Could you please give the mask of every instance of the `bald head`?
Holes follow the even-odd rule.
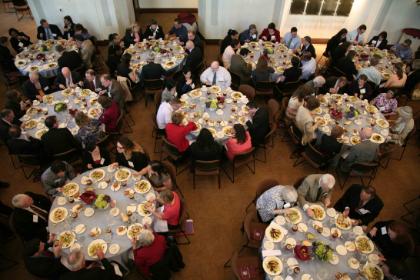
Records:
[[[210,64],[212,65],[210,66],[213,71],[216,72],[219,68],[219,63],[218,61],[214,61]]]
[[[186,48],[189,50],[191,50],[195,47],[193,41],[190,40],[186,42]]]
[[[67,67],[63,67],[61,71],[62,75],[65,77],[69,77],[71,74],[71,72],[69,68]]]
[[[12,205],[16,208],[27,208],[31,206],[33,202],[32,198],[29,196],[25,194],[16,194],[12,199]]]
[[[328,174],[323,174],[320,178],[320,185],[325,191],[329,191],[330,190],[334,187],[335,183],[335,179],[333,175],[326,173]]]
[[[373,131],[371,127],[365,127],[361,129],[360,134],[361,139],[364,140],[369,139],[372,135]]]
[[[316,76],[313,80],[314,86],[318,88],[322,87],[325,83],[326,81],[324,77],[322,76]]]

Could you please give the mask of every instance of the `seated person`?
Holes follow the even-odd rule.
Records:
[[[235,39],[234,38],[231,42],[231,44],[226,47],[224,51],[222,56],[223,66],[227,69],[229,69],[231,64],[231,59],[232,57],[237,51],[240,47],[240,43],[239,40]]]
[[[234,136],[233,136],[226,141],[225,145],[226,151],[226,155],[230,161],[232,161],[236,155],[246,152],[247,152],[252,148],[252,144],[251,137],[248,131],[246,131],[243,125],[239,124],[235,124],[233,127],[234,131]]]
[[[105,255],[101,248],[96,249],[96,255],[101,265],[97,266],[88,265],[85,260],[84,253],[80,249],[74,250],[65,256],[62,257],[61,262],[69,271],[62,274],[61,273],[60,280],[89,279],[121,279],[123,278],[116,275],[114,266],[105,257]]]
[[[144,275],[148,277],[152,276],[150,271],[150,267],[162,260],[164,257],[166,249],[166,241],[164,236],[154,233],[148,229],[143,229],[139,234],[138,238],[131,240],[134,258],[134,262],[138,270]]]
[[[169,190],[165,190],[160,192],[157,198],[157,200],[160,204],[164,206],[163,212],[158,212],[153,208],[147,209],[158,219],[167,221],[168,227],[169,230],[178,228],[181,212],[180,214],[181,206],[181,201],[178,194],[176,192]]]
[[[173,181],[170,173],[168,170],[167,165],[159,161],[150,161],[148,166],[147,166],[138,172],[138,175],[145,176],[151,183],[155,191],[160,192],[164,190],[173,190]]]
[[[33,43],[30,41],[30,37],[23,32],[21,32],[14,28],[10,28],[8,32],[11,37],[10,38],[10,43],[13,48],[16,52],[17,53],[19,53],[23,51],[25,47],[27,47]]]
[[[168,38],[178,38],[181,44],[183,45],[187,42],[188,38],[188,31],[186,27],[182,24],[178,18],[177,17],[174,21],[174,25],[173,26],[170,30],[168,34]]]
[[[80,76],[77,72],[72,71],[67,67],[63,67],[57,77],[55,81],[56,85],[61,89],[72,88],[74,88],[78,86],[82,86],[83,84],[82,80]]]
[[[403,64],[402,63],[398,63],[394,65],[395,74],[392,74],[388,80],[383,84],[380,86],[388,89],[393,88],[402,88],[404,87],[407,80],[407,76],[403,68]]]
[[[43,145],[44,151],[44,155],[51,156],[69,151],[73,149],[79,150],[81,147],[80,143],[74,137],[67,127],[59,128],[59,125],[56,116],[48,116],[45,120],[45,126],[49,129],[46,133],[42,135],[41,140]]]
[[[294,56],[293,55],[291,59],[292,67],[285,69],[283,75],[281,76],[280,77],[278,81],[285,83],[298,81],[302,74],[302,70],[300,67],[300,61],[298,57]]]
[[[60,263],[61,251],[61,245],[58,241],[53,244],[50,244],[55,240],[51,240],[51,237],[55,237],[54,235],[50,235],[50,238],[46,244],[38,238],[33,239],[29,241],[24,243],[24,249],[23,258],[25,266],[29,273],[37,277],[43,278],[54,279],[58,279],[59,275],[66,272],[68,270]],[[52,247],[52,253],[48,250]]]
[[[311,42],[312,42],[312,40],[310,36],[305,36],[302,40],[302,48],[300,56],[305,52],[310,52],[313,58],[316,59],[316,52],[314,47]]]
[[[45,95],[51,92],[51,89],[49,85],[48,86],[48,81],[42,77],[39,76],[39,73],[34,71],[29,73],[29,80],[25,81],[23,85],[23,94],[30,100],[36,100],[41,101],[44,95]]]
[[[210,86],[215,85],[219,86],[223,89],[231,86],[231,76],[227,69],[221,66],[220,66],[218,61],[213,61],[210,66],[204,71],[203,72],[200,77],[201,82],[207,86]]]
[[[193,165],[196,160],[207,161],[220,160],[222,155],[222,146],[215,141],[210,131],[206,128],[202,128],[195,142],[191,144],[191,156],[193,161]]]
[[[254,83],[263,82],[274,82],[273,77],[273,73],[275,72],[273,68],[269,66],[267,60],[262,57],[261,56],[258,60],[255,70],[252,71],[251,76],[252,79]]]
[[[158,24],[156,20],[152,19],[151,22],[151,23],[146,29],[143,35],[143,38],[148,40],[155,39],[155,40],[159,39],[164,38],[164,33],[162,27],[159,25]]]
[[[272,220],[278,215],[287,213],[287,209],[291,207],[296,203],[298,196],[296,189],[292,186],[287,186],[277,185],[267,190],[258,197],[256,201],[256,207],[258,215],[260,219],[263,223],[268,223]]]
[[[101,83],[100,78],[95,72],[93,69],[88,69],[85,73],[85,78],[83,82],[83,87],[84,89],[88,89],[94,92],[98,92],[101,91]]]
[[[137,43],[141,42],[142,38],[142,32],[141,28],[137,22],[131,25],[131,28],[127,29],[124,38],[124,45],[127,47],[131,46],[129,45],[134,45]]]
[[[54,161],[49,168],[46,169],[41,176],[41,181],[43,185],[45,193],[51,197],[55,197],[59,195],[62,191],[62,187],[71,180],[76,177],[76,173],[71,165],[64,161]]]
[[[170,95],[166,95],[164,96],[163,96],[161,104],[159,106],[156,116],[156,120],[159,131],[161,135],[165,135],[165,131],[166,125],[172,121],[172,115],[174,111],[174,108],[178,108],[179,107],[179,103],[176,99],[172,99]],[[173,100],[171,101],[168,100]]]
[[[58,44],[55,48],[56,52],[61,55],[57,61],[60,69],[61,68],[66,67],[73,71],[83,66],[83,62],[82,58],[79,53],[73,50],[69,51],[66,51],[63,46],[59,45]],[[92,52],[92,49],[88,51]],[[92,53],[89,54],[92,55]]]
[[[167,140],[175,146],[176,146],[180,153],[184,153],[189,147],[189,141],[185,138],[189,133],[197,129],[197,128],[194,122],[189,122],[185,125],[182,124],[183,120],[183,115],[178,112],[174,112],[171,117],[172,122],[167,124],[165,128]]]
[[[321,88],[325,85],[326,81],[324,77],[320,75],[318,76],[317,76],[311,80],[305,83],[305,85],[311,88],[313,94],[318,94],[320,89]]]
[[[161,99],[162,101],[165,100],[168,102],[170,102],[176,99],[177,95],[176,88],[176,84],[174,80],[172,79],[166,79],[165,82],[164,90],[162,92]]]
[[[275,22],[274,24],[273,22],[269,24],[268,27],[263,30],[259,37],[259,39],[261,39],[264,41],[279,42],[280,44],[281,37],[280,39],[280,34],[279,30],[276,29]]]
[[[406,137],[408,136],[411,131],[413,131],[415,124],[413,117],[413,112],[411,106],[405,106],[403,107],[398,107],[397,110],[398,117],[390,128],[390,132],[388,136],[388,141],[399,144],[400,146],[404,145]]]
[[[48,225],[49,213],[51,206],[51,201],[45,196],[30,192],[23,194],[17,194],[12,198],[13,212],[13,218],[12,223],[17,233],[24,241],[28,241],[32,239],[37,238],[44,242],[48,240],[48,234],[46,229]]]
[[[332,190],[335,184],[335,178],[330,174],[313,174],[307,176],[303,181],[301,185],[297,187],[298,199],[299,206],[303,208],[311,218],[313,215],[313,211],[309,207],[311,203],[317,203],[321,202],[325,207],[329,207],[331,203],[331,198]]]
[[[387,40],[387,33],[386,31],[382,31],[382,32],[372,38],[368,43],[369,46],[375,47],[381,50],[383,50],[387,48],[388,41]]]
[[[324,160],[329,160],[339,154],[342,148],[342,143],[337,142],[337,139],[341,138],[344,132],[344,130],[341,126],[337,125],[336,125],[331,129],[331,133],[330,135],[324,134],[322,134],[321,138],[317,147],[318,148],[320,152],[322,152],[325,157]]]
[[[188,40],[192,41],[193,42],[195,47],[200,48],[203,53],[204,49],[203,43],[200,38],[196,33],[195,31],[191,30],[189,30],[188,33]]]
[[[149,158],[142,147],[137,143],[125,136],[121,136],[117,143],[117,150],[116,161],[118,165],[130,168],[138,171],[141,170],[147,166],[149,161]]]
[[[353,60],[356,54],[356,51],[352,50],[350,50],[345,57],[340,58],[337,62],[336,67],[346,74],[347,79],[351,81],[353,80],[356,75],[357,77],[358,72],[354,63]]]
[[[257,28],[255,24],[250,24],[248,29],[245,30],[239,34],[239,38],[240,42],[243,46],[244,43],[254,42],[258,40],[258,33]]]
[[[315,96],[310,96],[305,100],[304,104],[299,107],[297,111],[296,116],[295,123],[297,127],[303,135],[302,140],[302,145],[306,145],[308,143],[313,141],[316,137],[315,132],[319,125],[318,123],[314,121],[313,112],[311,112],[320,106],[319,100]]]
[[[102,74],[100,79],[103,90],[99,92],[99,95],[104,95],[110,98],[117,103],[120,110],[120,111],[124,110],[125,106],[125,93],[122,87],[118,81],[114,79],[112,79],[111,75],[107,74]]]
[[[32,137],[27,137],[27,135],[22,133],[22,131],[20,127],[16,125],[12,125],[9,129],[9,133],[10,137],[7,143],[9,150],[10,154],[18,154],[33,155],[40,156],[42,152],[42,145],[41,141]]]
[[[301,46],[301,40],[299,36],[297,34],[297,29],[296,27],[292,27],[290,32],[286,33],[283,38],[282,43],[288,47],[288,49],[292,50],[293,52],[297,52],[298,48],[299,50]]]
[[[226,36],[225,36],[220,45],[220,55],[222,55],[223,54],[225,49],[230,45],[231,45],[232,40],[238,40],[239,38],[239,34],[236,30],[230,29],[229,29]]]
[[[240,83],[243,84],[249,84],[251,81],[252,65],[246,62],[245,59],[248,55],[250,51],[246,48],[241,48],[239,52],[239,54],[233,54],[231,58],[231,62],[229,70],[240,78]]]
[[[326,93],[328,92],[332,94],[342,94],[347,88],[347,78],[343,76],[339,77],[332,76],[328,78],[327,78],[326,82],[322,89],[321,90],[322,93]]]
[[[101,130],[100,123],[99,121],[94,119],[90,119],[86,114],[81,111],[78,111],[75,116],[75,122],[79,128],[78,132],[75,136],[75,138],[79,141],[83,148],[84,147],[88,141],[92,141],[96,143],[98,141],[99,141],[105,136],[103,131]]]
[[[1,139],[4,144],[7,144],[7,141],[10,139],[9,130],[13,125],[18,125],[18,122],[14,123],[15,117],[14,113],[12,110],[8,109],[2,109],[0,113],[0,141]]]
[[[410,39],[406,39],[403,43],[400,44],[400,43],[395,44],[391,49],[392,53],[393,51],[397,57],[401,58],[402,61],[406,63],[411,63],[411,62],[413,58],[413,54],[411,49],[411,45],[412,41]]]
[[[305,80],[309,80],[315,73],[317,66],[316,61],[312,56],[310,52],[304,52],[301,58],[301,67],[302,73],[300,79]]]
[[[112,163],[111,162],[109,153],[107,149],[97,145],[96,142],[90,141],[88,141],[83,151],[82,156],[84,167],[89,170],[101,167],[107,166]]]
[[[394,115],[396,114],[396,110],[398,106],[398,102],[396,98],[394,98],[394,92],[391,90],[386,91],[388,92],[384,92],[380,94],[374,99],[371,102],[371,104],[377,107],[381,113],[385,116],[389,116]]]
[[[24,96],[17,90],[13,89],[5,91],[5,98],[4,107],[5,109],[9,109],[13,111],[15,118],[13,122],[18,123],[20,118],[24,115],[26,114],[26,110],[30,107],[32,102]]]
[[[154,62],[154,57],[150,56],[147,59],[147,64],[143,66],[140,76],[141,81],[148,80],[155,80],[160,79],[166,75],[166,72],[160,64]]]
[[[83,64],[78,66],[77,68],[83,66],[88,69],[93,67],[92,63],[93,61],[92,60],[95,54],[96,50],[96,49],[93,43],[90,39],[86,39],[81,35],[75,35],[74,37],[76,44],[79,49],[80,56],[82,60]],[[72,66],[68,68],[72,69]]]
[[[187,93],[195,88],[195,85],[192,79],[192,76],[191,69],[187,67],[184,67],[182,70],[182,74],[177,82],[176,88],[176,92],[177,92],[179,96],[181,96],[186,93]]]
[[[376,189],[371,186],[365,186],[357,184],[353,184],[353,185],[349,187],[339,200],[335,203],[334,207],[337,211],[342,212],[352,219],[352,224],[354,225],[367,226],[371,222],[378,216],[384,205],[380,197],[376,193]],[[348,210],[346,209],[348,206]]]
[[[186,59],[185,66],[192,70],[196,71],[203,61],[203,57],[202,50],[198,47],[195,46],[194,42],[190,40],[186,42],[186,51],[188,54]]]
[[[368,80],[378,86],[379,86],[382,79],[382,76],[375,66],[379,63],[380,58],[379,58],[375,55],[370,58],[370,66],[361,68],[358,73],[358,77],[363,74],[367,76]]]
[[[265,136],[269,133],[270,129],[269,118],[269,114],[267,108],[261,107],[255,102],[248,103],[249,109],[249,115],[252,119],[246,123],[248,130],[250,134],[253,147],[257,147],[265,142]]]
[[[101,95],[98,99],[98,103],[102,106],[103,110],[102,114],[99,119],[100,123],[104,124],[105,126],[105,131],[108,133],[117,132],[118,130],[118,122],[120,115],[120,110],[118,104],[113,100],[107,96],[103,95]]]
[[[352,31],[348,33],[346,38],[349,43],[356,45],[362,45],[363,43],[363,35],[367,29],[365,24],[361,24],[357,29]]]
[[[379,145],[369,140],[372,134],[372,127],[363,127],[359,133],[362,142],[358,144],[351,147],[347,152],[342,154],[341,157],[342,157],[339,164],[340,171],[344,173],[349,173],[351,170],[353,165],[359,163],[370,163],[377,160]]]
[[[47,20],[41,18],[40,22],[40,26],[37,27],[37,39],[45,41],[46,40],[50,39],[54,40],[62,38],[63,36],[60,30],[57,26],[53,24],[49,24]]]
[[[74,30],[75,24],[72,19],[71,16],[66,16],[63,18],[64,24],[63,31],[63,38],[66,39],[70,39],[74,37]]]
[[[82,24],[79,23],[74,25],[74,36],[79,35],[80,35],[86,40],[88,39],[93,40],[93,37],[88,31]]]
[[[298,108],[304,104],[304,99],[313,93],[312,88],[306,85],[302,85],[296,90],[290,98],[288,104],[286,111],[286,116],[291,120],[295,120],[298,109]]]
[[[138,82],[138,78],[137,73],[130,68],[130,62],[132,57],[131,54],[127,53],[126,53],[122,55],[121,60],[117,67],[116,72],[117,70],[117,75],[120,76],[127,78],[131,83],[136,83]]]
[[[108,36],[109,45],[108,43],[108,52],[107,65],[109,68],[109,73],[114,74],[119,63],[121,59],[121,57],[124,52],[125,47],[124,42],[117,33],[113,33]]]
[[[371,86],[367,83],[368,79],[366,75],[362,74],[363,75],[359,75],[358,79],[351,82],[350,83],[347,90],[349,95],[352,95],[358,97],[363,100],[364,99],[371,100],[373,94],[373,90]]]

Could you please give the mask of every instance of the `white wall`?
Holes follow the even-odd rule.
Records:
[[[138,0],[138,1],[140,8],[198,8],[198,0]]]
[[[53,0],[27,0],[36,22],[38,25],[41,18],[46,18],[50,23],[58,25],[62,30],[63,26],[63,16],[70,15],[76,23],[81,22],[89,31],[89,33],[95,36],[100,40],[107,39],[109,34],[114,32],[121,33],[134,21],[134,13],[131,0]]]

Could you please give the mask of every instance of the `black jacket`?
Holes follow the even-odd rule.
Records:
[[[58,64],[60,68],[67,67],[72,71],[82,66],[83,62],[83,61],[80,56],[76,51],[64,51],[62,55],[58,60]]]
[[[293,82],[299,80],[300,77],[302,73],[302,70],[298,67],[291,67],[287,69],[285,69],[283,74],[285,77],[285,79],[283,83],[289,82]]]
[[[162,27],[159,24],[158,29],[158,31],[157,31],[154,39],[158,39],[162,38],[163,39],[165,35],[164,34]],[[153,32],[150,28],[150,26],[148,26],[144,33],[142,38],[149,40],[149,36],[153,36]]]
[[[142,169],[148,165],[149,160],[146,154],[139,152],[133,152],[132,155],[131,159],[128,161],[122,153],[117,153],[116,157],[116,161],[117,161],[119,165],[134,169],[138,171]]]
[[[337,141],[334,137],[325,134],[323,135],[322,136],[321,141],[318,147],[317,148],[329,159],[333,157],[337,154],[341,152],[342,144]]]
[[[184,76],[185,75],[181,75],[178,80],[177,83],[176,87],[176,91],[178,94],[178,96],[182,96],[181,95],[190,91],[193,89],[191,85],[186,84],[186,80]]]
[[[46,221],[41,218],[38,218],[38,222],[34,222],[33,218],[34,214],[26,210],[19,208],[14,208],[12,222],[15,229],[19,236],[26,241],[32,239],[37,238],[45,242],[48,238],[48,234],[46,228],[48,225],[48,213],[51,207],[51,203],[49,199],[42,195],[37,194],[30,192],[25,193],[30,196],[33,200],[35,206],[44,210],[47,211],[46,217]]]
[[[333,207],[338,211],[343,212],[346,206],[350,207],[349,217],[352,219],[361,220],[361,225],[367,225],[375,219],[379,214],[383,207],[383,203],[381,199],[377,196],[368,201],[363,207],[359,208],[360,200],[360,194],[362,190],[362,185],[355,184],[350,187],[336,203]],[[360,211],[359,209],[365,209]]]
[[[9,99],[6,99],[5,103],[4,108],[9,109],[13,111],[15,115],[15,121],[18,121],[25,113],[25,111],[21,110],[20,101],[13,100]]]
[[[62,38],[63,36],[61,30],[56,26],[58,25],[50,24],[49,23],[49,28],[50,28],[52,35],[53,33],[54,39]],[[44,28],[42,26],[38,26],[37,29],[37,38],[41,40],[47,40]],[[55,33],[56,36],[54,36]]]
[[[65,39],[69,39],[73,37],[74,37],[74,32],[75,34],[74,28],[75,24],[73,22],[70,26],[70,28],[66,31],[63,32],[63,38]]]
[[[44,252],[37,256],[32,255],[34,254],[29,254],[25,248],[23,256],[24,264],[25,262],[25,267],[31,274],[41,278],[57,279],[60,274],[69,271],[60,263],[60,257],[56,257],[50,252],[46,250],[48,245],[49,244],[45,244],[45,248]]]
[[[256,112],[252,119],[252,122],[250,121],[247,122],[247,126],[251,136],[252,144],[255,147],[259,145],[264,143],[265,137],[268,133],[270,131],[269,122],[269,116],[268,111],[266,108],[260,107]]]
[[[61,72],[59,72],[56,78],[55,83],[58,88],[59,85],[63,85],[66,86],[66,79]],[[79,73],[74,71],[71,72],[73,84],[75,84],[75,85],[81,81],[81,77]]]
[[[93,84],[91,84],[88,80],[84,79],[83,83],[83,87],[84,89],[88,89],[95,92],[95,91],[97,88],[100,89],[102,88],[102,83],[101,85],[100,77],[96,75]]]
[[[122,279],[116,275],[115,274],[114,268],[110,262],[106,259],[102,259],[100,263],[104,266],[104,270],[103,268],[97,266],[89,269],[85,268],[78,271],[73,271],[75,272],[70,271],[66,273],[61,274],[59,279],[62,280],[75,280],[73,279],[82,280],[89,280],[96,279],[107,280]]]
[[[29,80],[27,80],[23,85],[23,93],[27,98],[31,100],[35,100],[37,95],[39,95],[38,91],[33,83]],[[47,80],[40,76],[39,79],[40,84],[42,89],[45,94],[51,93],[51,89],[49,85]]]
[[[365,83],[365,85],[362,89],[360,88],[359,87],[358,82],[357,80],[353,80],[348,86],[347,93],[350,95],[356,95],[356,94],[363,99],[366,99],[371,100],[373,97],[373,91],[371,86],[369,83]],[[364,93],[360,92],[363,91],[364,91]]]
[[[349,80],[353,80],[354,79],[353,75],[355,75],[356,76],[358,72],[353,61],[348,57],[342,57],[337,61],[336,66],[336,67],[346,74],[346,78]]]
[[[109,165],[111,162],[109,153],[107,149],[100,147],[100,150],[101,158],[104,160],[103,163],[98,163],[94,162],[92,158],[91,153],[85,150],[83,150],[82,157],[85,167],[87,167],[88,164],[91,164],[93,168],[97,168]]]
[[[6,122],[2,119],[0,119],[0,136],[1,142],[2,140],[4,144],[7,144],[7,142],[10,138],[9,133],[9,128],[12,126]]]
[[[9,150],[11,154],[19,154],[36,155],[40,155],[42,152],[42,144],[40,140],[30,137],[29,140],[20,139],[16,138],[10,138],[7,143],[8,143]]]
[[[209,161],[216,160],[220,160],[222,155],[222,150],[223,152],[222,146],[220,145],[216,142],[214,142],[212,146],[205,149],[204,149],[195,142],[190,146],[191,150],[191,154],[193,161],[196,160]]]
[[[151,62],[144,66],[143,67],[141,73],[141,79],[159,79],[166,74],[166,73],[162,66],[159,64],[152,62]]]
[[[187,55],[185,66],[189,67],[189,69],[193,72],[195,71],[200,64],[202,62],[203,58],[202,52],[200,48],[196,47]]]
[[[311,44],[310,44],[306,47],[302,45],[302,48],[301,53],[302,55],[304,51],[307,51],[311,53],[312,57],[316,59],[316,51],[313,45]]]
[[[135,38],[134,34],[131,30],[127,30],[125,35],[124,38],[124,43],[125,47],[129,47],[131,44],[135,44]],[[141,28],[138,33],[138,34],[140,38],[140,42],[143,38]]]
[[[0,70],[2,70],[7,73],[15,71],[17,71],[17,68],[15,67],[13,59],[15,59],[14,58],[9,49],[5,46],[0,45]]]
[[[17,38],[13,37],[10,38],[10,43],[14,50],[18,53],[19,53],[24,50],[23,49],[31,44],[30,37],[24,33],[23,32],[19,32],[18,35],[24,37],[24,39],[18,40]],[[22,46],[19,46],[19,43],[22,43]]]
[[[345,57],[347,51],[348,50],[344,48],[343,45],[338,45],[331,54],[332,55],[331,60],[332,58],[332,64],[335,65],[336,65],[340,58]]]
[[[339,37],[334,36],[327,42],[327,46],[326,49],[324,53],[324,55],[328,57],[333,54],[333,53],[338,46],[340,44],[344,42],[345,42],[346,38],[342,39]]]
[[[65,152],[70,150],[74,148],[76,149],[80,149],[80,144],[71,133],[67,128],[52,128],[41,137],[41,140],[43,145],[44,153],[49,156],[56,154]]]
[[[382,40],[378,47],[378,48],[382,50],[387,48],[388,41],[386,40],[388,39],[383,39],[385,40]],[[368,43],[368,45],[372,45],[372,44],[376,47],[377,42],[379,38],[379,36],[374,36]],[[376,42],[373,42],[374,41]]]

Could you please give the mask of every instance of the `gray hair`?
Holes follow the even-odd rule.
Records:
[[[143,229],[140,233],[138,237],[137,245],[141,247],[143,247],[151,245],[154,241],[155,238],[152,231],[147,229]]]
[[[282,196],[285,201],[289,203],[294,203],[297,201],[298,195],[296,189],[292,186],[284,186],[283,190],[282,191]]]
[[[325,83],[326,81],[324,77],[322,76],[316,76],[313,80],[314,86],[318,88],[322,87]]]
[[[328,174],[323,174],[320,178],[319,184],[320,182],[321,187],[327,187],[328,189],[332,189],[334,186],[336,181],[333,175],[326,173]]]
[[[28,195],[24,194],[19,194],[15,195],[12,199],[12,205],[16,208],[21,208],[23,207],[22,200],[23,199],[28,197]]]

